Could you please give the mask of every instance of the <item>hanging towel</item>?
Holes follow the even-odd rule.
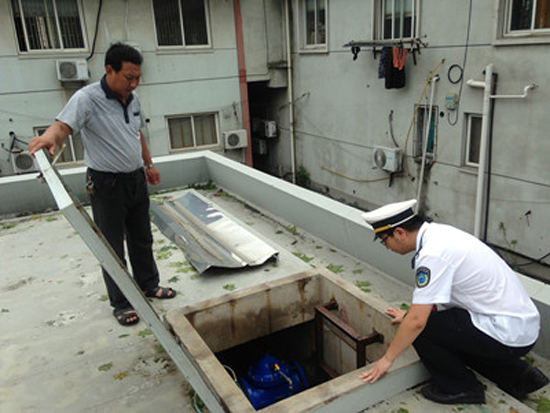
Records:
[[[394,47],[392,52],[393,56],[393,66],[401,71],[404,67],[407,54],[407,50],[402,47]]]
[[[385,85],[385,89],[394,89],[403,88],[406,83],[405,69],[404,65],[401,69],[394,67],[393,56],[393,51],[389,46],[386,50],[386,58]]]

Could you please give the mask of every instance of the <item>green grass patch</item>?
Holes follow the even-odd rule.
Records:
[[[236,289],[236,288],[235,284],[227,284],[223,286],[223,288],[229,291],[232,291]]]
[[[371,289],[369,288],[371,285],[371,283],[367,281],[355,281],[355,286],[356,286],[364,292],[371,292]]]
[[[113,367],[113,363],[111,362],[109,363],[107,363],[100,366],[98,368],[99,371],[108,371]]]
[[[334,273],[338,273],[342,271],[343,266],[341,265],[337,265],[329,264],[326,268]]]
[[[303,261],[307,263],[308,263],[314,259],[313,257],[309,257],[302,253],[295,252],[292,254],[299,258]]]

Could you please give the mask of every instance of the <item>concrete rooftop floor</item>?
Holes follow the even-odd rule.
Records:
[[[0,221],[0,401],[0,412],[143,412],[147,411],[180,412],[196,412],[191,388],[143,322],[131,327],[122,327],[112,317],[98,263],[79,236],[59,212]],[[409,302],[412,289],[380,272],[367,264],[296,228],[292,224],[277,220],[249,207],[246,203],[219,189],[201,192],[253,233],[257,234],[280,251],[279,258],[258,267],[232,271],[210,270],[199,276],[187,262],[183,253],[154,227],[154,248],[161,275],[161,285],[174,287],[179,295],[173,300],[153,301],[152,305],[160,316],[170,310],[314,267],[326,267],[351,282],[362,286],[365,292],[383,299],[392,307]],[[414,388],[367,410],[374,412],[519,412],[542,411],[544,402],[548,401],[550,389],[545,387],[523,404],[500,391],[488,382],[487,405],[441,406],[424,400]],[[533,355],[536,364],[549,374],[550,368],[548,361]],[[170,196],[177,198],[179,192],[170,192]]]

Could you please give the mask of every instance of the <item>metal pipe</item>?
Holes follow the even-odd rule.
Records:
[[[486,179],[485,178],[485,174],[487,162],[487,154],[489,127],[489,123],[491,112],[491,100],[493,72],[493,64],[489,64],[486,68],[485,77],[484,94],[482,116],[482,125],[480,143],[480,149],[477,184],[475,210],[474,235],[479,239],[481,235],[482,225],[481,219],[482,215]]]
[[[295,144],[294,121],[294,111],[293,92],[292,69],[291,41],[290,22],[290,13],[289,2],[292,0],[285,0],[285,13],[286,35],[287,72],[288,94],[289,118],[289,126],[291,161],[291,171],[292,183],[296,184],[296,167]]]
[[[439,76],[435,75],[431,80],[431,85],[430,98],[428,108],[428,117],[426,131],[422,151],[423,149],[420,175],[418,187],[417,198],[419,204],[421,204],[421,195],[423,184],[424,173],[426,160],[427,151],[430,129],[433,103],[435,90],[435,82],[439,81]],[[416,209],[421,209],[418,205]]]

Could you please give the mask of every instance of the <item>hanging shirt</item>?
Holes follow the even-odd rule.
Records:
[[[475,326],[489,336],[506,345],[514,347],[520,347],[533,344],[538,337],[540,326],[540,317],[537,309],[513,270],[492,250],[485,244],[470,234],[450,226],[433,223],[425,223],[418,232],[417,241],[417,253],[415,257],[416,285],[413,295],[413,304],[439,304],[450,307],[459,307],[468,311]]]

